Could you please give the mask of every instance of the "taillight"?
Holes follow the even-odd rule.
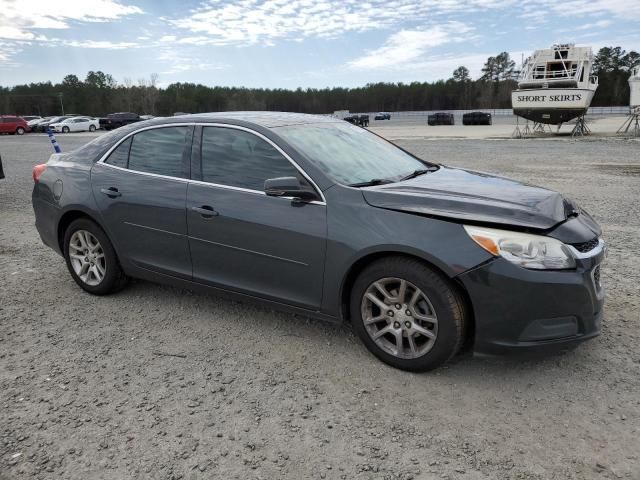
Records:
[[[44,172],[46,170],[47,166],[46,164],[39,164],[35,166],[34,167],[32,173],[33,178],[34,182],[38,182],[40,178],[40,177]]]

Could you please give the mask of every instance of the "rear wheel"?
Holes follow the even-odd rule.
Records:
[[[95,132],[96,128],[94,125],[90,125],[89,127],[89,131],[91,132]]]
[[[94,222],[86,218],[82,218],[72,222],[65,232],[64,245],[64,256],[70,273],[78,285],[88,292],[98,295],[105,295],[119,290],[126,284],[127,278],[119,265],[117,257],[112,245],[104,231]]]
[[[25,133],[25,129],[22,127],[18,127],[16,130],[16,134],[21,135],[23,135]]]
[[[400,257],[390,257],[376,262],[365,269],[357,279],[352,290],[350,310],[354,329],[368,349],[383,362],[400,369],[412,371],[425,371],[438,367],[458,353],[463,344],[467,319],[464,301],[454,285],[445,277],[418,260]]]

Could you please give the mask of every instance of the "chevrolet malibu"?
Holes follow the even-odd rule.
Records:
[[[367,348],[381,360],[397,368],[421,372],[439,366],[464,348],[487,353],[572,345],[600,334],[604,292],[600,282],[600,266],[606,252],[600,228],[588,213],[559,193],[484,173],[449,167],[422,160],[368,131],[333,118],[287,113],[235,112],[160,118],[129,125],[106,134],[71,153],[53,155],[48,162],[34,167],[33,203],[37,228],[44,243],[63,256],[74,282],[91,294],[102,295],[118,291],[132,277],[265,302],[276,307],[337,322],[349,322]]]

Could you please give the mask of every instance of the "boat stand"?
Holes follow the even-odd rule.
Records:
[[[543,123],[538,122],[534,122],[533,131],[533,133],[537,133],[542,134],[549,132],[547,133],[552,133],[551,127]],[[548,126],[548,131],[547,129]]]
[[[638,110],[630,114],[625,121],[621,127],[617,130],[616,134],[628,134],[631,129],[631,136],[636,137],[640,137],[640,108]]]
[[[513,138],[517,138],[519,139],[526,138],[532,135],[533,132],[529,126],[529,121],[527,120],[524,128],[522,129],[520,128],[519,121],[519,117],[516,117],[517,122],[516,127],[514,131],[511,136]]]
[[[572,137],[589,135],[591,132],[587,125],[586,126],[585,118],[584,114],[578,118],[574,127],[571,134]]]

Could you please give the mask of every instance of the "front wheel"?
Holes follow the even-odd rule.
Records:
[[[21,135],[23,135],[25,133],[25,129],[22,127],[18,127],[16,130],[16,134]]]
[[[96,128],[94,125],[90,125],[89,127],[89,131],[91,132],[95,132]]]
[[[65,126],[63,127],[62,128],[62,133],[69,133],[70,130],[69,127]]]
[[[453,284],[443,275],[418,260],[401,257],[390,257],[375,262],[365,269],[357,279],[352,290],[350,311],[354,329],[367,348],[382,361],[396,368],[411,371],[426,371],[438,367],[457,354],[463,345],[467,320],[466,308],[462,297]]]
[[[126,283],[127,279],[119,264],[114,248],[104,231],[94,222],[85,218],[81,218],[72,222],[65,232],[64,245],[64,256],[70,273],[77,284],[87,292],[98,295],[104,295],[120,290]]]

